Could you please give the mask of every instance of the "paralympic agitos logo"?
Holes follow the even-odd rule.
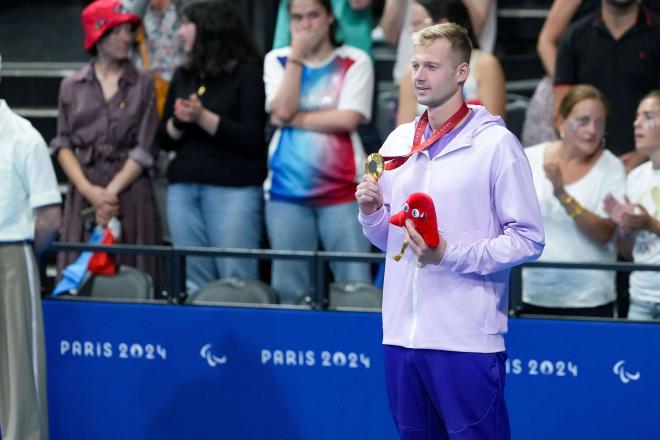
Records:
[[[625,360],[620,360],[616,362],[613,368],[613,373],[618,376],[622,383],[626,384],[632,381],[640,380],[641,375],[639,371],[632,373],[629,372],[624,369]]]
[[[216,356],[211,352],[211,348],[212,344],[208,343],[203,346],[200,351],[200,356],[205,359],[209,366],[214,367],[227,363],[227,356]]]

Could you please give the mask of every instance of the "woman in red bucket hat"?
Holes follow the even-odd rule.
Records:
[[[85,36],[84,49],[94,56],[87,65],[61,82],[57,134],[50,144],[71,184],[64,206],[64,225],[60,239],[67,242],[87,242],[91,229],[85,214],[98,225],[105,226],[112,217],[120,217],[122,225],[122,235],[118,241],[127,244],[159,244],[161,235],[160,219],[156,210],[152,186],[148,171],[153,162],[153,139],[158,123],[154,84],[150,74],[136,68],[129,59],[134,41],[134,30],[141,22],[139,17],[129,12],[118,0],[96,0],[82,11],[82,23]],[[151,274],[155,281],[160,279],[159,263],[151,256],[117,255],[117,263],[136,267]],[[63,268],[77,257],[71,253],[59,253],[58,268]]]

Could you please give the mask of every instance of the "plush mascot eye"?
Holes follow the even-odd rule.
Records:
[[[413,209],[412,211],[412,215],[415,219],[416,218],[420,217],[420,214],[418,209]]]
[[[420,218],[425,218],[426,216],[426,214],[425,213],[421,213],[420,216]]]
[[[406,214],[409,210],[409,206],[406,202],[403,206],[403,210]]]

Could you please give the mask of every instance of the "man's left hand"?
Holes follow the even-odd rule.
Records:
[[[416,230],[411,220],[407,219],[405,223],[404,233],[409,244],[409,248],[417,257],[418,262],[422,264],[429,264],[438,265],[443,260],[446,249],[446,241],[440,236],[439,244],[437,248],[432,248],[428,246],[421,235]]]

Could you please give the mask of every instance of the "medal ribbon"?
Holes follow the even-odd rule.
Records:
[[[428,117],[428,108],[420,118],[416,127],[411,152],[402,156],[383,156],[385,170],[392,170],[397,168],[404,164],[411,156],[428,148],[442,137],[448,133],[469,113],[469,109],[465,103],[446,121],[436,130],[422,143],[422,138],[427,126],[429,122]]]

